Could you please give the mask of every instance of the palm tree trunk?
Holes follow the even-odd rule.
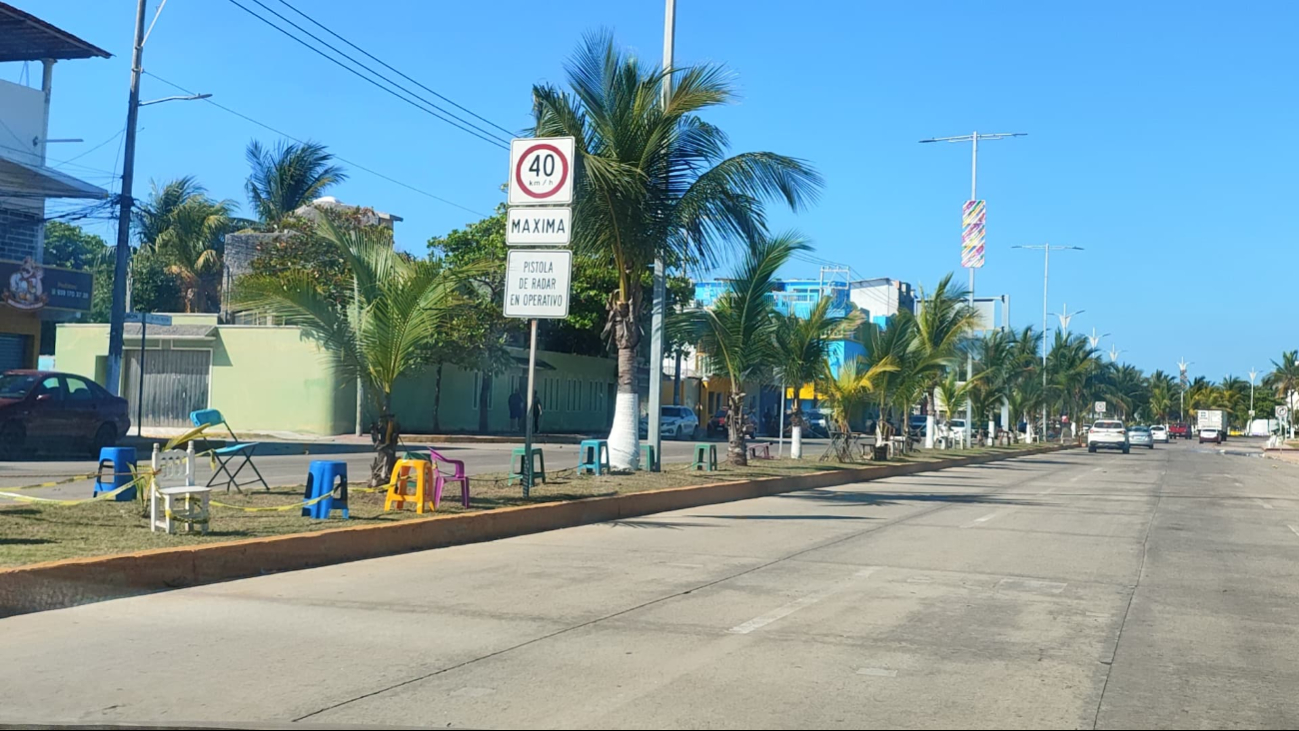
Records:
[[[635,357],[639,336],[631,304],[614,302],[611,306],[610,321],[617,350],[617,386],[614,416],[608,439],[611,465],[614,470],[636,470],[639,460],[638,425],[639,415],[639,398],[636,383],[636,364]]]
[[[441,433],[440,420],[440,404],[442,392],[443,363],[439,362],[436,371],[433,419],[433,429],[434,433]]]
[[[791,401],[791,451],[790,455],[792,459],[802,459],[802,415],[799,394],[799,387],[795,386],[793,399]]]
[[[380,415],[372,429],[371,434],[376,453],[373,461],[369,487],[376,487],[388,484],[396,461],[396,452],[400,437],[400,427],[395,417],[391,412],[391,390],[383,392]]]
[[[744,394],[737,383],[732,383],[732,391],[728,398],[730,407],[727,420],[728,432],[728,462],[735,466],[747,466],[747,455],[744,428],[743,398]]]

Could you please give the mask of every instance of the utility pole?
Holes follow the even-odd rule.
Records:
[[[977,166],[978,144],[979,140],[997,140],[1012,137],[1026,136],[1027,133],[1001,133],[981,134],[976,131],[969,135],[943,138],[933,138],[921,140],[920,143],[951,142],[972,142],[972,160],[970,201],[977,201]],[[965,432],[963,438],[963,446],[967,448],[971,447],[973,426],[972,413],[972,401],[967,398],[966,405]],[[975,269],[983,265],[981,261],[977,265],[967,267],[969,271],[969,306],[973,310],[975,303]],[[973,356],[972,351],[967,354],[966,383],[972,382],[973,377]],[[928,429],[932,434],[932,425]]]
[[[131,213],[133,207],[132,187],[134,171],[137,125],[140,97],[140,80],[145,33],[146,0],[138,0],[132,58],[130,87],[125,135],[122,183],[119,199],[119,210],[109,334],[109,347],[105,387],[114,395],[120,394],[124,338],[126,283],[130,254],[129,246]]]
[[[1048,418],[1048,410],[1046,398],[1047,385],[1048,381],[1047,374],[1048,350],[1047,334],[1049,330],[1048,321],[1049,269],[1049,255],[1052,250],[1085,250],[1081,247],[1073,246],[1055,246],[1048,244],[1040,245],[1018,245],[1011,247],[1016,249],[1037,250],[1042,250],[1044,254],[1043,306],[1042,329],[1042,396],[1043,400],[1042,413],[1042,431],[1041,438],[1044,442],[1047,434]]]
[[[653,265],[652,311],[651,326],[649,402],[647,406],[647,439],[653,447],[656,460],[661,453],[661,393],[665,344],[666,290],[666,279],[665,265],[660,248]],[[671,71],[673,66],[675,23],[675,0],[666,0],[665,7],[663,60],[664,75],[661,91],[662,104],[665,108],[671,99],[672,90]]]
[[[1080,310],[1073,313],[1069,313],[1067,307],[1067,303],[1065,303],[1061,313],[1055,313],[1061,324],[1061,330],[1067,333],[1072,319],[1076,316],[1085,312],[1085,310]]]

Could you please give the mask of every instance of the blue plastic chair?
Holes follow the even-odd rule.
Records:
[[[196,427],[204,428],[220,425],[225,428],[234,444],[209,451],[217,465],[212,476],[206,486],[210,487],[224,480],[227,493],[232,485],[239,493],[243,493],[241,487],[259,482],[269,492],[269,486],[253,462],[252,458],[259,444],[254,442],[241,443],[218,409],[205,409],[192,412],[190,416],[192,424]],[[250,467],[256,475],[256,479],[240,483],[237,478],[245,467]],[[230,467],[233,462],[238,464],[232,473]]]
[[[302,516],[317,519],[328,519],[333,510],[341,510],[343,519],[349,519],[347,488],[348,484],[347,473],[347,463],[343,461],[315,460],[310,463],[309,473],[303,497],[304,501],[326,496],[317,503],[303,507]]]
[[[576,474],[581,475],[587,473],[601,475],[611,472],[611,467],[608,442],[603,439],[591,439],[581,441],[579,448],[579,462]]]
[[[105,447],[100,450],[98,467],[92,495],[109,492],[134,482],[132,471],[137,466],[137,453],[134,447]],[[125,502],[133,501],[136,497],[137,487],[131,487],[114,496],[114,501]],[[111,470],[106,481],[105,467]]]

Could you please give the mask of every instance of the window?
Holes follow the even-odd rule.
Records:
[[[63,390],[59,378],[54,375],[45,379],[37,386],[36,391],[37,396],[50,395],[56,400],[61,400],[63,397]]]
[[[67,399],[75,401],[87,401],[94,400],[95,394],[90,385],[82,379],[70,376],[65,378],[66,395]]]

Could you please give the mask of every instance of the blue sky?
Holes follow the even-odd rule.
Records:
[[[988,262],[977,278],[980,295],[1011,295],[1013,324],[1041,323],[1041,253],[1010,250],[1011,245],[1048,242],[1087,248],[1053,257],[1050,311],[1085,309],[1071,327],[1088,333],[1094,325],[1136,366],[1174,370],[1179,356],[1194,362],[1193,375],[1242,374],[1299,345],[1293,310],[1299,255],[1295,254],[1299,156],[1292,132],[1299,127],[1299,3],[893,3],[679,0],[677,63],[723,62],[735,73],[741,99],[709,117],[731,134],[735,150],[770,150],[806,158],[826,176],[828,187],[818,206],[800,215],[776,214],[776,227],[796,227],[815,241],[818,257],[848,265],[863,277],[890,276],[926,286],[959,267],[960,204],[969,193],[969,145],[918,145],[919,138],[986,132],[1027,131],[1029,137],[981,144],[979,194],[988,201]],[[295,136],[322,141],[339,155],[472,210],[488,212],[502,199],[508,154],[436,120],[334,67],[223,0],[175,0],[167,5],[145,51],[145,69]],[[587,30],[610,28],[622,44],[655,61],[662,52],[661,2],[473,3],[407,0],[296,0],[293,4],[431,88],[510,130],[527,127],[531,84],[563,81],[563,62]],[[124,120],[134,3],[129,0],[8,0],[114,53],[111,60],[67,61],[56,67],[51,137],[84,137],[86,143],[59,145],[50,157],[65,160],[119,134]],[[193,173],[217,196],[246,203],[244,147],[251,138],[274,142],[275,135],[201,101],[148,106],[141,111],[136,185]],[[401,215],[398,245],[422,253],[427,239],[477,216],[356,169],[333,195]],[[116,139],[65,168],[102,185],[121,164]],[[144,99],[177,93],[157,80],[145,77]],[[798,263],[785,274],[816,276],[816,264]],[[17,81],[21,64],[4,64],[0,78]]]

